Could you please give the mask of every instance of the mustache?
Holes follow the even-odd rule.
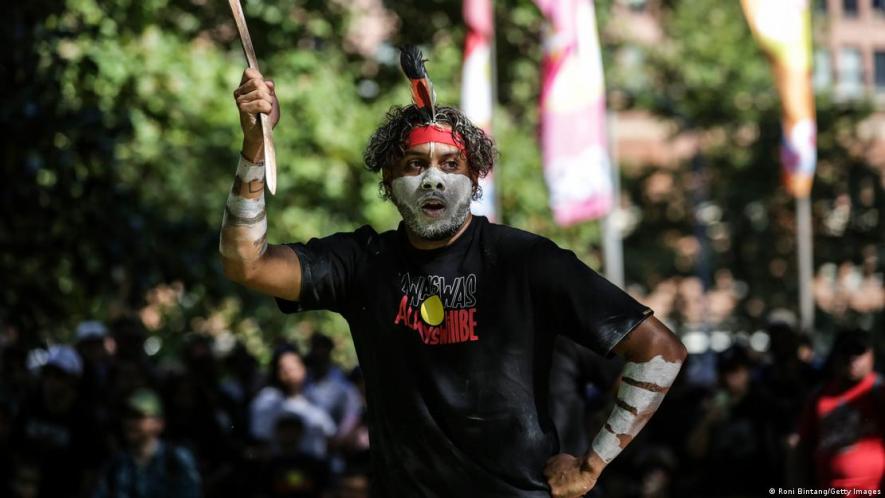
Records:
[[[448,201],[447,197],[443,194],[436,192],[432,192],[423,196],[418,199],[418,204],[421,205],[429,201],[438,201],[444,204],[446,204]]]

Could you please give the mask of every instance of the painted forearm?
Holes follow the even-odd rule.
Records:
[[[251,163],[241,156],[238,165],[234,182],[226,203],[221,230],[219,251],[225,258],[242,262],[251,262],[261,257],[267,249],[267,224],[264,193],[265,177],[264,165]]]
[[[592,443],[592,449],[606,465],[613,460],[632,440],[656,411],[680,370],[682,362],[668,362],[659,355],[646,362],[627,362],[624,369],[614,408],[607,421]]]

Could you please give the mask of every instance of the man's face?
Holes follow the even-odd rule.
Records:
[[[868,375],[873,370],[874,362],[874,355],[872,349],[868,349],[860,354],[844,355],[839,366],[839,375],[845,380],[853,382],[858,382]]]
[[[42,374],[43,390],[44,402],[49,410],[54,413],[65,413],[72,407],[77,397],[78,378],[63,372],[57,368],[52,366],[46,366]]]
[[[407,150],[400,162],[392,167],[390,172],[391,198],[409,229],[419,237],[428,240],[441,240],[454,235],[467,219],[473,190],[473,181],[470,177],[467,160],[455,145],[430,142],[418,145]]]
[[[125,438],[131,447],[138,447],[158,437],[162,432],[164,425],[164,420],[159,417],[148,416],[136,414],[128,414],[124,420],[124,428]]]

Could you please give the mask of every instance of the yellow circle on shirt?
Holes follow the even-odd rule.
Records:
[[[437,326],[443,321],[444,315],[444,311],[442,302],[438,295],[433,295],[428,298],[421,304],[420,311],[422,319],[431,326]]]

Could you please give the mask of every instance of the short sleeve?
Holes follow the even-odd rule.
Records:
[[[310,310],[328,310],[341,312],[347,301],[352,282],[367,240],[376,232],[366,225],[355,232],[339,233],[323,238],[315,238],[305,243],[287,244],[298,256],[301,267],[301,281],[300,298],[298,302],[275,298],[281,312],[288,313]]]
[[[625,292],[601,276],[578,259],[572,251],[562,249],[548,239],[542,239],[533,246],[532,259],[529,263],[533,300],[539,308],[536,312],[548,317],[545,321],[552,328],[549,332],[562,334],[604,356],[610,356],[612,349],[633,329],[653,313],[651,309],[639,303]]]

